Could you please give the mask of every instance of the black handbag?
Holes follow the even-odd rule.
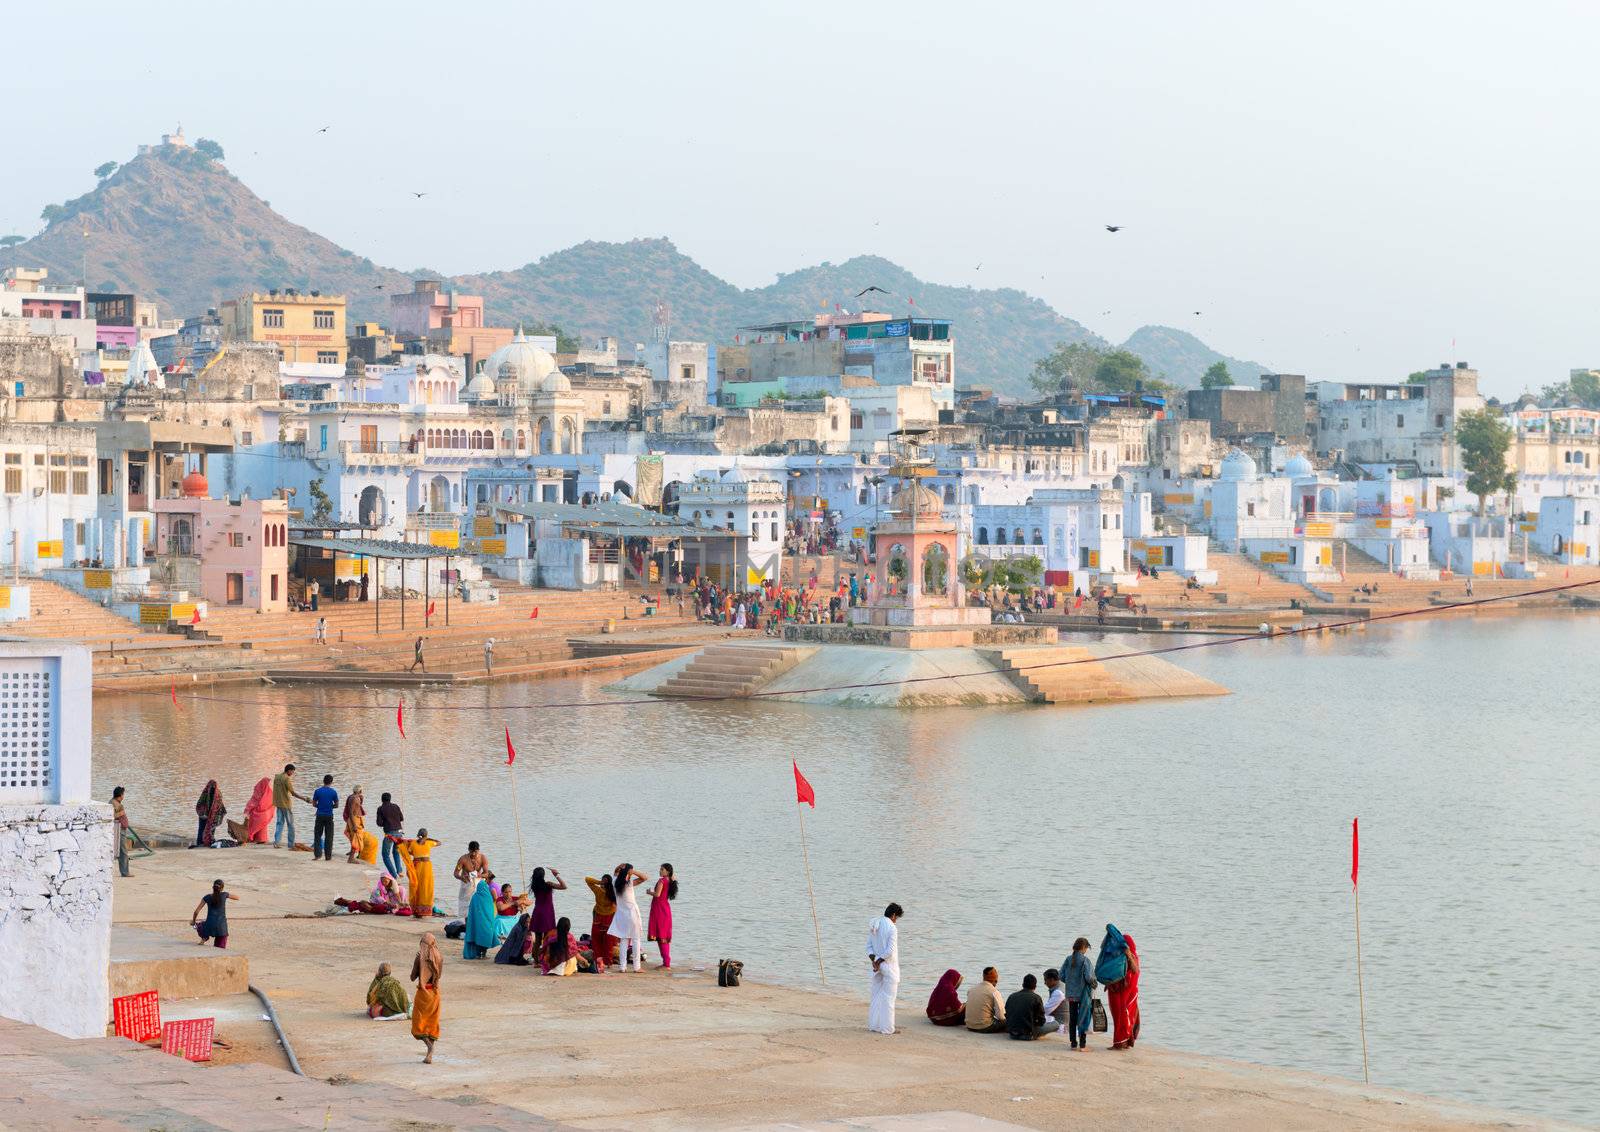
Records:
[[[736,987],[740,985],[740,979],[744,964],[741,961],[730,959],[723,959],[719,961],[718,976],[718,987]]]
[[[1106,1033],[1108,1029],[1108,1020],[1104,1004],[1099,998],[1093,998],[1092,1003],[1092,1030],[1096,1033]]]

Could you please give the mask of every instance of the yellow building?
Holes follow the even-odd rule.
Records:
[[[315,362],[344,364],[347,356],[346,321],[346,301],[344,296],[285,289],[253,294],[223,302],[219,310],[225,340],[276,344],[282,360],[290,362]]]

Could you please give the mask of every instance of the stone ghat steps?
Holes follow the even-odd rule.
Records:
[[[159,635],[143,633],[140,626],[110,611],[66,587],[40,579],[29,579],[25,583],[31,590],[31,614],[28,620],[8,624],[2,627],[4,633],[31,637],[72,639],[86,643],[159,640]]]
[[[1033,702],[1050,703],[1093,703],[1134,698],[1134,694],[1124,687],[1088,649],[1079,647],[980,650]]]
[[[520,1110],[463,1097],[456,1101],[433,1098],[389,1084],[332,1084],[261,1064],[202,1065],[117,1038],[71,1040],[19,1023],[0,1019],[0,1062],[8,1067],[0,1098],[0,1128],[177,1129],[223,1132],[266,1132],[281,1129],[471,1129],[494,1130],[555,1129],[562,1125]],[[398,1022],[373,1025],[404,1026]]]
[[[814,648],[758,644],[731,644],[707,646],[686,666],[650,694],[665,697],[746,697],[814,652]]]
[[[1225,594],[1227,604],[1268,608],[1288,608],[1291,601],[1307,602],[1315,596],[1303,586],[1279,577],[1270,568],[1246,557],[1218,550],[1213,545],[1208,554],[1208,567],[1218,573],[1218,582],[1195,596],[1197,600],[1221,600],[1218,594]]]

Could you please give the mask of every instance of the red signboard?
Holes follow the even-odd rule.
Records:
[[[137,994],[118,997],[113,1000],[114,1014],[114,1031],[116,1035],[137,1042],[142,1042],[161,1036],[162,1031],[157,990],[151,990]]]
[[[190,1061],[210,1061],[212,1056],[212,1046],[214,1027],[213,1017],[169,1022],[161,1030],[163,1051],[176,1056],[181,1056]]]

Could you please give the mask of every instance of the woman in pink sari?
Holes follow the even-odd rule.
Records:
[[[648,939],[657,943],[661,958],[661,969],[671,969],[672,914],[671,901],[678,894],[678,883],[675,879],[672,865],[664,862],[660,867],[659,877],[651,893],[651,903],[648,919]]]
[[[261,778],[256,785],[250,799],[245,808],[247,841],[266,843],[274,814],[270,776]]]

